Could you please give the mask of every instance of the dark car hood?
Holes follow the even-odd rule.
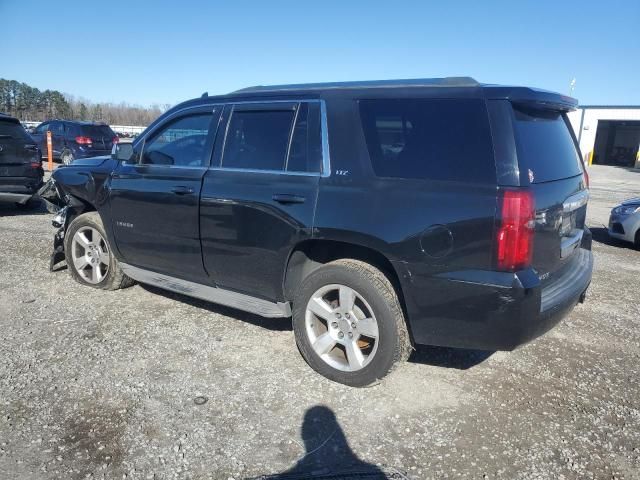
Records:
[[[628,199],[622,202],[621,205],[636,205],[640,204],[640,197],[636,197],[634,198]]]
[[[100,156],[78,159],[74,160],[70,166],[73,167],[79,166],[78,167],[86,166],[93,167],[97,167],[101,165],[106,161],[111,159],[111,155],[106,155],[104,156]]]

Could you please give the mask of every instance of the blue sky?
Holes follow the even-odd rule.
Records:
[[[18,80],[43,89],[55,89],[96,101],[173,104],[208,90],[210,94],[223,93],[251,85],[324,81],[452,76],[470,75],[483,82],[527,85],[568,93],[571,79],[576,78],[574,94],[583,104],[640,104],[640,1],[518,1],[352,1],[210,1],[78,1],[0,0],[0,23],[3,29],[0,44],[0,77]]]

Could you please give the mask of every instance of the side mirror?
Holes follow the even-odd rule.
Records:
[[[126,162],[130,160],[133,155],[133,147],[132,143],[121,143],[119,142],[113,145],[112,150],[111,157],[116,160]]]

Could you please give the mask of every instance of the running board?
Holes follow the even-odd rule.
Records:
[[[292,316],[289,302],[275,303],[232,291],[200,284],[180,279],[121,263],[120,265],[124,273],[131,278],[141,283],[148,284],[164,289],[214,303],[235,308],[262,316],[271,318]]]

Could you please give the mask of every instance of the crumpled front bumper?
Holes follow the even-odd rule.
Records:
[[[66,206],[66,203],[58,189],[56,181],[51,177],[37,192],[36,195],[44,201],[47,209],[50,213],[57,213],[62,208]]]

